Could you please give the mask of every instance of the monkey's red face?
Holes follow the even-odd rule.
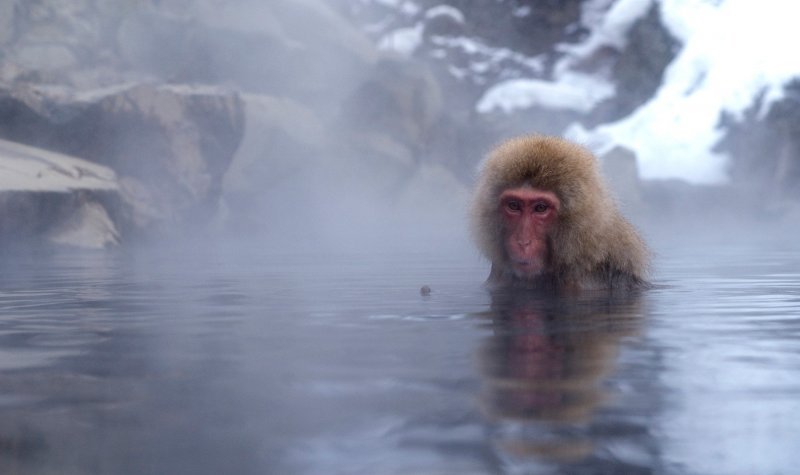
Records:
[[[557,219],[560,203],[559,199],[554,193],[524,186],[504,191],[500,196],[500,212],[503,218],[504,228],[504,243],[512,272],[519,278],[532,278],[542,273],[546,268],[548,259],[548,247],[547,236]]]

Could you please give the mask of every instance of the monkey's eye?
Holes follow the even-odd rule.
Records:
[[[546,212],[549,208],[548,204],[543,202],[539,202],[533,205],[533,211],[537,213],[542,213]]]
[[[506,206],[510,211],[515,212],[521,212],[523,208],[522,203],[518,201],[513,200],[506,202]]]

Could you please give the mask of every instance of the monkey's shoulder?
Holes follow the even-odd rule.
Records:
[[[589,272],[573,272],[561,270],[554,272],[547,272],[532,278],[521,279],[500,266],[493,264],[486,285],[491,289],[500,289],[504,288],[561,294],[574,294],[588,291],[593,292],[597,291],[626,292],[644,290],[650,288],[650,284],[644,276],[618,268],[609,260],[598,265]]]

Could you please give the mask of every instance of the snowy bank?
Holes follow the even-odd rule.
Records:
[[[567,74],[557,82],[545,81],[533,79],[520,79],[510,80],[496,85],[489,89],[480,100],[476,106],[477,112],[486,113],[498,110],[508,113],[518,110],[536,107],[557,110],[570,110],[584,113],[588,112],[601,101],[614,94],[614,86],[606,82],[597,80],[587,75],[573,74]]]
[[[665,0],[660,3],[665,24],[683,43],[682,50],[666,71],[663,84],[652,99],[625,119],[587,131],[578,126],[571,128],[568,135],[591,146],[601,153],[619,144],[637,151],[642,176],[646,178],[680,178],[696,183],[716,183],[725,182],[727,157],[712,150],[726,132],[720,127],[720,118],[724,112],[737,119],[763,95],[762,114],[776,100],[783,96],[783,87],[792,79],[800,76],[800,56],[791,53],[790,48],[800,41],[800,30],[796,28],[800,5],[774,0],[755,2],[744,0],[730,0],[716,4],[694,0]]]
[[[115,173],[109,168],[77,158],[0,139],[0,213],[5,217],[0,224],[0,238],[14,238],[26,241],[41,236],[52,242],[86,248],[102,248],[119,244],[120,235],[99,195],[104,194],[117,196],[120,188]]]
[[[119,190],[115,174],[110,168],[77,158],[0,139],[0,192],[19,191],[54,192],[67,192],[81,190],[99,190],[112,191]]]

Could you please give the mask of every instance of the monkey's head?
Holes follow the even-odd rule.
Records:
[[[578,281],[593,274],[608,261],[626,261],[612,256],[626,251],[619,248],[626,244],[612,242],[615,234],[612,228],[620,224],[627,230],[629,226],[619,214],[600,176],[596,158],[585,148],[556,137],[540,136],[527,136],[510,140],[497,147],[484,161],[478,181],[471,212],[473,232],[479,248],[493,262],[493,272],[522,281],[550,277],[561,282]],[[619,262],[623,272],[636,262]],[[630,237],[626,235],[622,241],[628,242]]]

